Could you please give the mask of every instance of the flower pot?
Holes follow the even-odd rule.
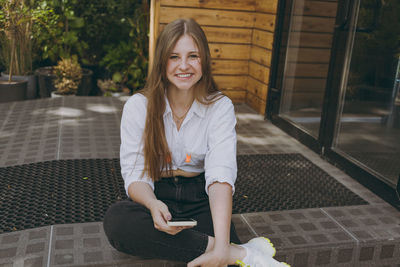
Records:
[[[129,96],[131,95],[127,92],[111,92],[111,96],[116,97],[122,97]]]
[[[51,94],[51,98],[55,98],[66,97],[76,96],[74,95],[65,95],[56,93],[56,91],[52,91]]]
[[[3,78],[5,77],[0,77],[0,103],[15,101],[21,101],[26,99],[27,85],[27,81],[16,81],[8,82],[8,79]]]
[[[93,75],[93,71],[89,69],[85,68],[82,68],[82,79],[80,84],[78,88],[77,95],[80,96],[88,96],[93,86],[93,81],[92,79]]]
[[[27,88],[26,99],[34,99],[36,98],[38,94],[37,89],[37,77],[33,74],[29,75],[14,75],[12,76],[13,80],[18,81],[27,81]],[[9,78],[9,75],[6,73],[2,72],[1,75],[7,79]]]
[[[51,94],[51,98],[56,98],[63,97],[63,95],[57,94],[56,95],[55,91],[52,91]]]
[[[43,67],[36,70],[34,74],[38,76],[39,91],[40,97],[44,98],[45,97],[50,97],[52,92],[57,90],[54,85],[54,80],[56,79],[56,75],[53,72],[53,67]],[[82,79],[80,84],[76,95],[87,96],[92,88],[92,79],[93,73],[91,70],[83,68]]]
[[[41,67],[35,71],[35,75],[36,75],[38,79],[39,91],[39,95],[41,98],[50,97],[51,92],[56,90],[53,83],[56,77],[54,73],[53,75],[52,67]]]

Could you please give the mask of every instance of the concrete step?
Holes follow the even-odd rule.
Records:
[[[387,266],[400,267],[400,212],[387,204],[372,204],[359,206],[337,207],[241,214],[233,215],[233,220],[240,238],[244,242],[256,236],[265,236],[271,239],[278,251],[276,258],[281,261],[285,261],[295,267],[312,266],[344,266],[348,267]],[[33,267],[52,266],[143,266],[147,267],[154,266],[178,267],[186,264],[162,260],[146,259],[123,254],[117,251],[110,246],[104,234],[101,222],[49,226],[4,234],[0,234],[0,266],[29,266]]]

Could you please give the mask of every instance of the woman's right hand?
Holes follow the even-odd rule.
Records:
[[[176,226],[169,226],[167,225],[167,221],[171,220],[172,217],[170,213],[166,204],[159,200],[154,200],[150,203],[149,207],[152,217],[154,224],[155,229],[159,230],[172,235],[175,235],[181,231],[188,228],[191,228],[191,226],[186,227]]]

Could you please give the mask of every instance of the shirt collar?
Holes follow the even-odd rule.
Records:
[[[165,117],[169,115],[170,113],[172,117],[172,111],[167,97],[165,93],[165,100],[166,106],[163,116]]]
[[[188,113],[188,115],[191,113],[193,113],[202,118],[204,118],[206,110],[206,107],[195,99]],[[163,115],[165,117],[169,115],[170,113],[172,117],[172,110],[169,103],[167,96],[165,94],[165,98],[166,106],[165,111]]]
[[[205,105],[202,104],[195,99],[193,103],[191,108],[192,108],[194,113],[198,116],[202,118],[204,118],[206,110],[206,109]]]

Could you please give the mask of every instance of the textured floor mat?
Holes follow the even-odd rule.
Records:
[[[78,160],[66,160],[52,161],[9,167],[0,168],[0,233],[33,228],[47,225],[84,222],[101,221],[109,205],[118,200],[126,198],[122,179],[120,175],[119,159],[82,159]],[[299,154],[270,154],[268,155],[238,155],[238,177],[234,198],[233,213],[239,213],[278,210],[368,204],[322,170]]]
[[[239,213],[284,210],[325,207],[332,207],[369,204],[368,203],[300,154],[275,154],[261,155],[240,155],[238,158],[238,179],[236,183],[236,191],[234,197],[234,204],[233,213]]]

